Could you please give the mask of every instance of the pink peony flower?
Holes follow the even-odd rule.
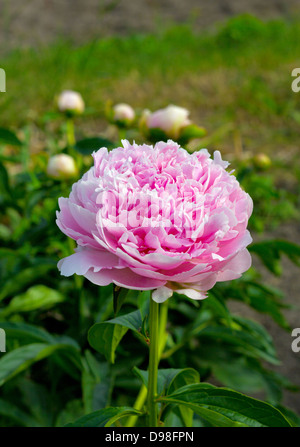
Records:
[[[57,215],[57,224],[62,231],[77,242],[76,253],[59,261],[58,266],[62,275],[69,276],[75,273],[84,276],[93,283],[102,286],[112,283],[125,288],[141,290],[155,290],[152,295],[155,301],[161,302],[171,297],[174,291],[195,299],[204,299],[207,291],[217,282],[231,280],[239,277],[251,266],[251,257],[246,248],[252,239],[247,229],[247,223],[252,211],[252,201],[249,195],[243,191],[235,177],[226,171],[228,163],[222,160],[220,153],[216,151],[212,160],[206,148],[191,154],[172,141],[158,143],[154,146],[131,144],[123,139],[123,146],[108,152],[105,147],[93,153],[94,165],[73,187],[69,198],[59,198],[60,211]]]

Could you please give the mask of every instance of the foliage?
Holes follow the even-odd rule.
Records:
[[[48,157],[61,151],[75,157],[82,175],[91,165],[91,152],[104,144],[110,149],[124,136],[124,129],[116,129],[112,140],[108,133],[88,135],[78,126],[76,143],[71,145],[68,135],[70,129],[61,115],[48,112],[37,120],[43,134],[43,150],[32,151],[31,139],[35,133],[29,123],[22,122],[18,132],[4,128],[0,128],[0,203],[1,207],[0,234],[0,273],[1,287],[0,327],[5,330],[7,353],[0,353],[0,426],[97,426],[126,425],[133,419],[136,425],[144,426],[146,418],[144,406],[135,409],[135,398],[148,387],[149,293],[110,287],[98,287],[78,276],[67,278],[59,276],[57,260],[72,253],[74,246],[56,227],[55,220],[58,197],[70,195],[71,181],[50,179],[46,170]],[[205,300],[198,302],[176,295],[169,301],[167,335],[162,351],[158,379],[159,418],[163,426],[300,426],[299,417],[281,405],[283,389],[298,390],[287,379],[271,370],[279,361],[272,339],[266,329],[256,322],[233,314],[230,310],[230,300],[242,302],[254,310],[266,314],[276,322],[282,331],[291,329],[284,315],[284,293],[264,283],[258,271],[253,266],[241,279],[216,285]],[[86,57],[92,50],[101,55],[114,51],[114,60],[126,57],[125,76],[133,60],[138,61],[141,74],[149,67],[149,61],[156,61],[147,75],[156,77],[170,67],[171,77],[181,75],[184,70],[207,69],[221,59],[224,64],[237,63],[243,67],[244,61],[233,49],[244,48],[249,57],[255,49],[258,60],[263,58],[266,45],[256,46],[256,41],[272,42],[273,50],[282,48],[285,37],[294,42],[300,32],[298,24],[288,25],[275,22],[265,25],[248,16],[230,21],[216,36],[201,39],[185,29],[175,29],[157,37],[137,36],[122,40],[114,38],[71,52],[66,76],[72,77],[74,67],[88,74],[96,69],[96,57]],[[266,231],[274,225],[296,216],[297,200],[292,192],[277,186],[273,171],[261,172],[249,162],[238,158],[231,162],[244,189],[255,199],[251,230]],[[274,239],[253,243],[250,247],[253,256],[258,256],[273,275],[281,275],[282,254],[299,266],[300,248],[296,243]],[[268,95],[264,90],[261,99],[261,81],[242,90],[239,101],[245,100],[255,91],[253,104],[265,101]],[[46,54],[41,62],[57,69],[56,59],[65,48],[61,46]],[[276,102],[269,101],[262,112],[284,113]],[[111,67],[111,58],[100,57],[106,64],[99,75],[104,79]],[[125,132],[128,137],[140,135],[136,125]],[[257,392],[264,392],[264,402],[247,396]],[[158,38],[161,44],[159,59],[153,58]],[[208,58],[194,58],[196,47]],[[174,52],[180,54],[180,67],[174,64]],[[221,54],[216,51],[215,42],[223,44]],[[235,55],[235,61],[226,61],[229,53]],[[47,103],[53,85],[48,91],[43,98]],[[17,55],[11,55],[9,72]],[[293,51],[287,51],[283,54],[287,61]],[[88,109],[82,120],[92,117]],[[217,381],[221,386],[214,386],[208,381]],[[173,49],[174,42],[178,43],[178,50]],[[36,57],[32,53],[26,63]],[[277,37],[278,28],[284,37]],[[274,64],[271,55],[268,64]],[[189,53],[183,50],[189,45]]]

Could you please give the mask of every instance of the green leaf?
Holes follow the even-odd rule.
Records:
[[[237,426],[252,427],[290,427],[291,425],[281,412],[269,404],[247,396],[232,390],[224,388],[219,388],[209,384],[204,383],[200,384],[194,384],[185,386],[177,390],[170,395],[158,399],[159,402],[164,402],[176,405],[181,405],[190,409],[214,426],[225,427]]]
[[[194,383],[198,383],[200,379],[199,373],[193,368],[175,369],[170,368],[168,369],[158,369],[157,387],[157,391],[158,395],[164,394],[169,395],[177,389],[183,386]],[[193,415],[193,411],[187,408],[183,408],[180,406],[179,408],[180,416],[185,426],[192,426]],[[139,370],[136,366],[132,371],[139,377],[140,377],[146,387],[148,387],[148,371]]]
[[[198,126],[194,124],[191,124],[186,126],[181,130],[180,135],[178,139],[178,143],[181,145],[187,144],[191,139],[199,138],[203,138],[206,134],[207,132],[205,128],[201,127]]]
[[[23,294],[15,296],[10,302],[8,306],[1,311],[1,314],[7,316],[10,314],[20,312],[27,312],[32,311],[38,309],[48,309],[60,302],[64,301],[64,296],[59,292],[46,286],[42,285],[35,285],[30,288]]]
[[[115,144],[111,141],[105,138],[99,137],[96,137],[92,138],[86,138],[76,142],[75,147],[76,150],[83,155],[88,155],[92,154],[93,151],[96,151],[103,147],[105,147],[109,150],[115,147]]]
[[[170,394],[176,389],[188,384],[195,383],[199,382],[200,379],[199,374],[196,370],[192,368],[188,368],[180,369],[169,368],[169,369],[158,369],[157,387],[157,391],[158,395],[163,394]],[[133,371],[142,381],[147,389],[148,385],[148,371],[142,370],[134,366]]]
[[[6,201],[10,201],[11,199],[11,190],[8,173],[7,170],[4,165],[0,162],[0,204]]]
[[[120,310],[124,302],[129,291],[129,289],[113,285],[113,300],[114,312],[115,316]]]
[[[4,128],[0,128],[0,144],[10,145],[17,146],[21,146],[22,144],[22,143],[14,133],[8,129]]]
[[[129,329],[139,334],[142,327],[143,322],[140,310],[139,310],[123,315],[119,316],[113,319],[107,321],[106,323],[120,325]]]
[[[105,362],[99,362],[91,352],[87,350],[82,361],[83,365],[82,377],[81,381],[82,387],[82,394],[85,414],[91,413],[92,411],[100,409],[106,406],[111,387],[111,375],[109,365]]]
[[[26,344],[34,342],[54,343],[55,337],[54,337],[42,328],[36,326],[21,322],[0,322],[0,327],[5,330],[7,340],[16,340],[22,344]]]
[[[216,343],[216,341],[231,345],[238,352],[250,357],[256,358],[260,358],[274,364],[280,364],[270,335],[259,323],[239,317],[234,316],[232,327],[216,326],[208,326],[203,328],[199,333],[199,338],[208,338],[213,339]]]
[[[118,345],[128,329],[125,327],[118,324],[111,324],[107,322],[102,323],[97,323],[91,327],[88,333],[88,340],[91,346],[97,351],[104,355],[109,362],[114,363],[115,359],[115,352]]]
[[[22,378],[18,383],[18,388],[20,389],[22,396],[22,400],[25,406],[26,405],[30,412],[35,418],[39,425],[44,426],[52,426],[52,416],[51,412],[52,408],[50,395],[46,387],[26,378]]]
[[[93,412],[80,418],[76,421],[65,426],[70,427],[108,427],[118,420],[124,417],[132,415],[137,415],[137,416],[142,414],[141,412],[133,408],[123,406],[125,407],[110,407]]]
[[[13,404],[2,399],[0,399],[0,414],[13,420],[22,426],[31,427],[37,427],[41,425],[31,416],[28,413],[24,411],[20,410],[19,406],[17,406]]]
[[[280,261],[281,254],[284,254],[289,257],[290,260],[299,266],[300,264],[300,245],[288,241],[282,240],[271,240],[269,241],[265,241],[252,244],[249,247],[249,251],[259,256],[266,267],[273,273],[278,276],[280,275],[282,271]]]
[[[75,349],[69,345],[59,344],[53,344],[53,345],[42,343],[35,343],[18,348],[6,354],[0,358],[0,385],[2,385],[13,377],[29,367],[31,365],[36,362],[45,358],[59,351],[66,350]]]
[[[51,270],[55,269],[55,263],[47,263],[45,264],[36,265],[33,267],[29,267],[24,269],[7,280],[2,286],[0,294],[0,301],[7,297],[18,293],[27,286],[43,276]]]

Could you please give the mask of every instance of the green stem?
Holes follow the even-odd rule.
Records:
[[[118,128],[119,134],[119,139],[121,143],[121,140],[126,139],[126,129],[122,127],[120,127]]]
[[[66,126],[67,140],[67,144],[69,148],[73,148],[75,144],[75,136],[74,123],[72,118],[67,118]]]
[[[159,304],[152,299],[151,296],[150,301],[149,329],[150,331],[150,349],[149,358],[148,381],[148,392],[147,401],[149,417],[149,427],[157,427],[157,418],[158,414],[157,409],[157,404],[155,400],[157,393],[158,358],[159,354],[159,343],[158,345],[159,337]]]
[[[161,357],[164,350],[168,335],[166,331],[167,318],[168,314],[168,300],[160,305],[159,326],[159,346],[158,351],[159,349],[158,362]],[[147,398],[147,388],[143,385],[142,385],[133,407],[138,410],[142,410],[143,407]],[[128,418],[125,425],[127,427],[134,427],[139,417],[134,415]]]

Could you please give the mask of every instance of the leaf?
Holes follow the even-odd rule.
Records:
[[[200,138],[204,137],[207,133],[206,129],[202,127],[200,127],[194,124],[190,124],[190,125],[185,126],[181,131],[180,135],[178,139],[178,143],[181,145],[187,144],[191,139]]]
[[[103,147],[105,147],[109,150],[115,147],[115,144],[111,141],[105,138],[99,137],[96,137],[92,138],[86,138],[76,142],[75,147],[76,150],[83,155],[88,155],[92,154],[93,151],[96,151]]]
[[[11,199],[11,190],[8,173],[7,170],[4,165],[0,162],[0,204],[1,204],[6,201],[10,201]]]
[[[115,359],[115,352],[118,345],[128,329],[125,327],[118,324],[111,324],[107,322],[102,323],[97,323],[91,327],[88,333],[88,340],[91,346],[97,351],[104,355],[109,362],[114,363]]]
[[[21,322],[0,322],[0,327],[6,331],[7,340],[16,340],[24,344],[35,342],[54,343],[55,338],[45,330],[36,326]]]
[[[106,323],[120,325],[129,329],[130,329],[139,334],[142,327],[143,322],[140,310],[139,310],[123,315],[119,316],[113,319],[107,321]]]
[[[125,407],[110,407],[93,412],[80,418],[76,421],[72,423],[66,425],[66,427],[108,427],[118,420],[124,417],[132,415],[136,415],[137,416],[142,414],[141,412],[133,408],[123,406]]]
[[[157,395],[165,394],[167,395],[187,384],[198,383],[200,379],[199,374],[196,370],[192,368],[176,369],[169,368],[169,369],[158,369],[157,386]],[[184,423],[184,426],[192,426],[193,412],[192,410],[185,408],[179,407],[180,416]],[[148,371],[139,370],[136,366],[132,371],[139,377],[140,377],[146,387],[148,387]]]
[[[33,417],[27,414],[27,412],[23,411],[17,406],[13,404],[2,399],[0,399],[0,414],[13,420],[22,426],[31,427],[39,427],[40,425]]]
[[[4,144],[16,146],[21,146],[22,144],[22,143],[14,133],[8,129],[4,128],[0,128],[0,144]]]
[[[100,374],[101,367],[101,363],[97,360],[89,350],[86,350],[84,357],[82,361],[83,367],[81,382],[82,386],[82,392],[84,408],[86,414],[91,413],[93,410],[98,409],[93,407],[94,400],[95,390],[97,386],[103,379]],[[102,407],[106,406],[104,404]],[[104,393],[102,393],[102,397]]]
[[[36,285],[31,287],[23,294],[15,296],[10,302],[8,306],[1,311],[2,315],[8,316],[10,314],[20,312],[27,312],[32,311],[38,309],[48,309],[60,302],[64,301],[64,296],[59,292],[46,286],[42,285]]]
[[[18,386],[23,396],[22,400],[27,407],[35,418],[39,425],[44,426],[52,426],[52,417],[51,413],[52,407],[51,402],[50,395],[46,387],[26,378],[22,378],[18,383]]]
[[[18,348],[6,354],[0,358],[0,386],[2,385],[13,377],[29,367],[32,364],[49,356],[58,351],[63,350],[67,350],[74,349],[69,345],[59,344],[55,344],[35,343]]]
[[[114,312],[115,316],[120,310],[124,302],[129,291],[130,290],[122,287],[116,286],[113,283],[113,298]]]
[[[222,342],[226,344],[230,344],[236,351],[249,357],[260,358],[274,364],[280,364],[270,335],[259,323],[235,316],[232,320],[233,320],[234,327],[215,326],[211,325],[203,328],[199,333],[199,338],[208,338],[212,339],[216,342]]]
[[[55,263],[47,263],[45,264],[36,265],[33,267],[28,267],[24,269],[20,272],[9,278],[2,286],[0,294],[0,300],[2,300],[8,296],[13,295],[21,291],[25,287],[34,282],[38,279],[42,277],[51,270],[55,269]]]
[[[259,256],[266,267],[273,273],[278,276],[281,274],[282,268],[281,270],[280,260],[281,254],[285,254],[293,262],[298,266],[300,265],[300,245],[288,241],[282,240],[271,240],[269,241],[265,241],[252,244],[249,247],[249,251]]]
[[[200,384],[193,384],[182,387],[170,395],[158,398],[158,401],[178,405],[182,405],[190,409],[214,426],[223,427],[239,426],[254,427],[290,427],[291,425],[281,412],[269,404],[247,396],[232,390],[224,388],[219,388],[209,384],[204,383]]]
[[[157,394],[170,394],[176,389],[182,386],[187,384],[199,382],[200,379],[199,374],[195,369],[191,368],[177,369],[170,368],[168,369],[158,369],[157,386]],[[148,371],[142,370],[134,366],[133,371],[143,382],[147,389],[148,386]]]

